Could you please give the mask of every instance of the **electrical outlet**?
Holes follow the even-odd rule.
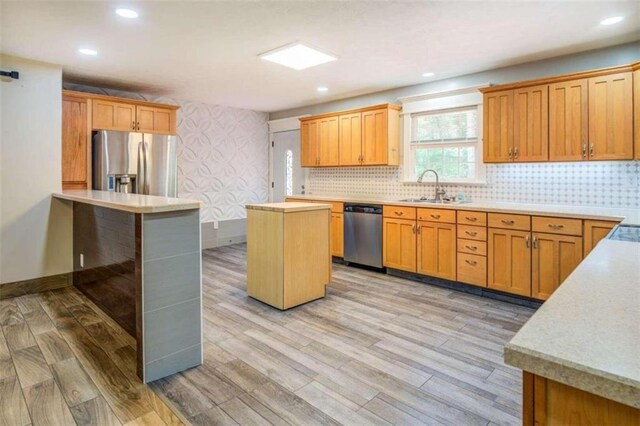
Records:
[[[215,230],[219,229],[219,223],[218,221],[214,221],[213,224],[213,226]]]
[[[81,252],[79,260],[80,264],[80,267],[83,268],[84,268],[84,256]]]

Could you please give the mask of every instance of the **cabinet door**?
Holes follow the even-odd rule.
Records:
[[[416,222],[411,220],[383,218],[383,262],[384,266],[416,273]]]
[[[417,263],[417,273],[452,280],[456,280],[456,224],[450,224],[419,221],[417,231],[418,236],[417,251],[418,260]]]
[[[68,96],[63,96],[62,105],[62,175],[63,189],[75,189],[86,188],[88,171],[87,148],[89,130],[88,127],[88,106],[86,98],[79,98]]]
[[[513,118],[514,124],[513,137],[514,141],[513,156],[514,161],[526,162],[541,161],[548,161],[548,136],[549,132],[548,125],[548,85],[537,86],[514,90],[514,112]]]
[[[526,231],[520,231],[489,228],[488,247],[488,287],[494,289],[524,296],[531,296],[531,262],[530,233]]]
[[[136,127],[139,132],[163,134],[175,134],[176,110],[171,109],[147,106],[136,106]]]
[[[587,160],[588,134],[588,80],[582,79],[552,84],[549,88],[549,160],[554,161]]]
[[[318,120],[312,120],[310,121],[301,122],[301,166],[306,167],[310,167],[317,166],[319,162],[318,147]]]
[[[533,233],[532,238],[532,297],[543,300],[548,299],[551,295],[577,266],[583,258],[582,237],[568,236],[553,234]]]
[[[354,165],[359,165],[362,152],[362,113],[355,113],[353,114],[347,114],[339,116],[339,128],[340,132],[339,143],[339,163],[341,166]]]
[[[383,165],[387,163],[388,113],[387,108],[377,110],[362,112],[362,165]]]
[[[344,229],[343,220],[344,218],[343,213],[331,213],[331,255],[338,257],[344,257]]]
[[[507,162],[512,160],[513,138],[513,90],[485,93],[483,107],[483,138],[484,162],[490,163]]]
[[[593,160],[629,160],[633,158],[633,118],[632,73],[628,72],[589,78],[589,158]]]
[[[319,119],[319,165],[324,166],[337,166],[339,163],[339,117],[336,116]]]
[[[115,102],[98,99],[92,99],[92,129],[101,130],[136,131],[136,109],[135,105],[119,102]]]
[[[634,92],[634,120],[634,138],[635,154],[634,158],[640,161],[640,69],[635,71],[634,72],[633,80]]]
[[[600,241],[606,237],[613,227],[617,225],[617,222],[588,220],[584,220],[584,249],[583,254],[585,258],[598,243]]]

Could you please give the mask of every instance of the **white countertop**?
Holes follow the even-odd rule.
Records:
[[[281,202],[279,203],[249,204],[245,206],[246,209],[272,211],[288,213],[293,212],[323,210],[331,210],[331,204],[292,202]]]
[[[156,213],[172,211],[199,209],[202,203],[198,200],[166,197],[137,194],[130,194],[114,192],[93,190],[65,190],[60,193],[51,194],[56,198],[78,202],[134,213]]]

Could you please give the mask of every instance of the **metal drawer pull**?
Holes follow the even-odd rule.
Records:
[[[513,225],[515,223],[514,220],[510,220],[505,219],[501,220],[501,222],[507,225]]]
[[[414,223],[412,226],[412,230],[413,234],[416,234],[416,226]]]
[[[442,216],[438,214],[430,214],[431,217],[435,219],[438,219]]]
[[[564,228],[564,225],[560,224],[548,224],[549,227],[553,229],[560,229]]]
[[[528,234],[525,238],[525,240],[526,248],[530,248],[530,237]]]
[[[469,221],[473,222],[477,221],[477,217],[473,217],[465,216],[465,219]]]
[[[536,249],[538,248],[538,238],[535,236],[533,236],[532,245],[533,248]]]
[[[404,213],[405,212],[399,211],[394,211],[395,214],[399,216],[402,216]]]
[[[470,259],[465,259],[465,262],[470,265],[472,266],[476,266],[477,265],[477,261],[469,260]]]
[[[472,236],[476,236],[477,234],[477,232],[475,231],[465,231],[466,234]]]
[[[475,246],[465,245],[466,248],[470,250],[475,251],[477,250],[477,246]]]

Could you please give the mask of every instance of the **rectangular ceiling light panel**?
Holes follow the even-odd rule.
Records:
[[[297,70],[301,70],[318,65],[336,60],[336,57],[319,51],[301,43],[295,43],[259,55],[262,59],[282,65]]]

